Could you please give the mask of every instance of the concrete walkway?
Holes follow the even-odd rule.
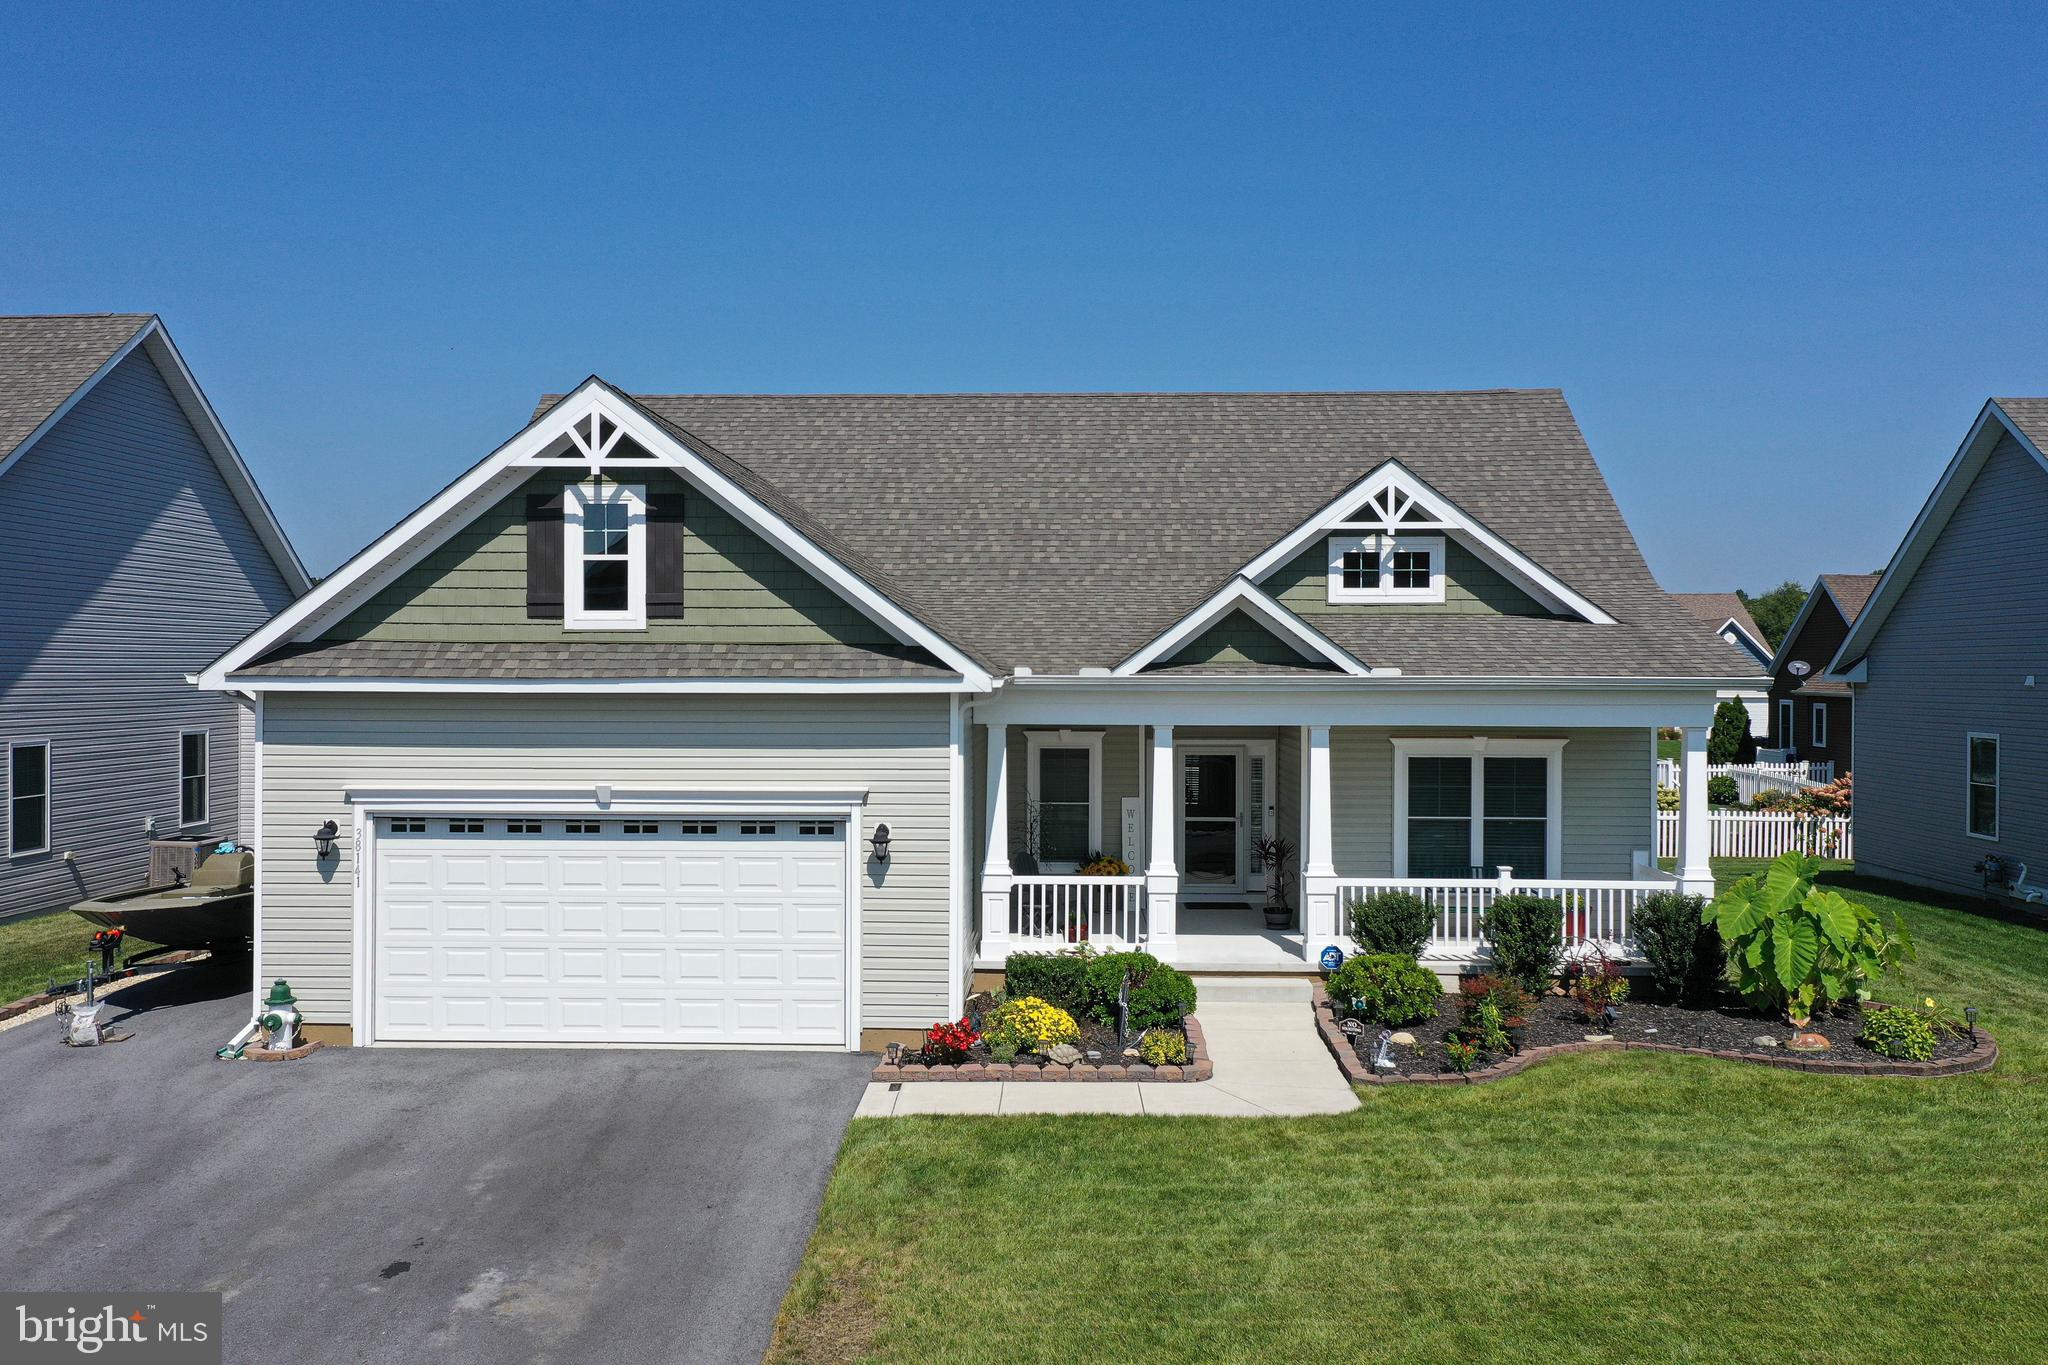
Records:
[[[1299,998],[1233,999],[1229,996],[1293,996],[1295,991],[1255,987],[1233,991],[1203,982],[1198,1013],[1216,1071],[1212,1081],[1193,1083],[1109,1082],[1098,1083],[934,1082],[870,1083],[854,1115],[858,1118],[927,1114],[990,1115],[1068,1113],[1248,1117],[1294,1116],[1341,1113],[1357,1108],[1359,1100],[1316,1034],[1305,983],[1299,986]]]

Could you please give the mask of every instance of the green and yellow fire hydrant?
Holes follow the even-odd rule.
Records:
[[[264,1002],[265,1011],[259,1021],[266,1034],[265,1049],[271,1051],[288,1051],[296,1046],[300,1020],[296,999],[285,980],[277,979]]]

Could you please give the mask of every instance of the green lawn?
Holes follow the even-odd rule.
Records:
[[[88,945],[95,928],[67,910],[0,923],[0,1004],[44,991],[51,976],[73,978],[83,975],[89,954]],[[122,958],[158,946],[132,937],[123,943]]]
[[[1899,899],[1836,872],[1828,878],[1910,925],[1920,957],[1880,995],[1978,1005],[2004,1052],[1992,1074],[1939,1080],[1818,1077],[1700,1058],[1629,1053],[1574,1056],[1485,1087],[1376,1089],[1354,1115],[1302,1120],[1051,1118],[865,1120],[851,1126],[804,1264],[784,1304],[774,1360],[1031,1361],[1244,1359],[1414,1361],[2000,1361],[2048,1358],[2048,929],[1955,906]]]

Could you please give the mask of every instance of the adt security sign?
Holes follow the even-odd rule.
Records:
[[[1341,949],[1335,945],[1328,945],[1321,952],[1319,956],[1319,963],[1322,970],[1327,973],[1335,972],[1342,965],[1345,956]]]

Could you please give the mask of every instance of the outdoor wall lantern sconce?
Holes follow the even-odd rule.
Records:
[[[871,842],[875,861],[885,864],[889,862],[891,835],[889,827],[885,822],[876,826],[871,837]]]
[[[317,857],[323,859],[334,855],[336,846],[335,840],[338,833],[336,822],[330,819],[324,822],[315,833],[314,838]]]

